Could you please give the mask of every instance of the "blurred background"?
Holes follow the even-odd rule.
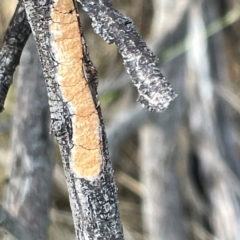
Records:
[[[178,94],[177,98],[164,113],[159,114],[146,112],[136,101],[137,93],[124,69],[121,57],[114,45],[108,45],[92,31],[90,18],[81,10],[82,25],[89,49],[91,58],[99,72],[99,94],[107,131],[111,156],[118,188],[121,214],[126,240],[240,240],[240,78],[240,0],[111,0],[112,4],[122,13],[131,17],[141,35],[151,49],[159,58],[159,68]],[[5,110],[0,116],[0,197],[2,203],[8,211],[27,227],[29,218],[35,227],[36,239],[46,239],[55,240],[74,239],[74,232],[62,164],[57,145],[49,133],[49,121],[46,91],[33,40],[29,40],[22,57],[21,65],[16,72],[13,85],[8,95]],[[0,0],[0,44],[15,8],[17,0]],[[10,238],[3,229],[0,234],[0,239]],[[39,222],[34,222],[37,217]]]

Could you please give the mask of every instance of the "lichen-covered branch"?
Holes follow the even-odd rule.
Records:
[[[97,34],[99,34],[108,44],[114,43],[118,48],[122,56],[127,72],[131,76],[133,84],[138,90],[139,94],[138,100],[144,107],[150,111],[162,112],[166,109],[171,101],[175,99],[177,96],[168,82],[167,82],[157,66],[156,67],[157,59],[146,45],[137,32],[131,19],[122,15],[116,10],[113,7],[108,0],[75,0],[82,4],[84,10],[88,13],[92,20],[92,25]]]
[[[18,66],[22,50],[31,32],[30,27],[26,18],[25,8],[24,8],[22,0],[19,0],[18,4],[13,17],[7,30],[4,40],[3,45],[0,51],[0,112],[2,112],[4,108],[4,104],[7,93],[9,88],[12,83],[13,74],[17,66]]]
[[[107,141],[100,107],[97,96],[96,81],[96,71],[88,56],[87,49],[80,28],[80,22],[72,0],[46,0],[42,1],[32,0],[24,0],[28,19],[36,42],[40,58],[47,87],[50,108],[52,133],[53,131],[59,144],[69,191],[69,195],[77,239],[123,239],[123,234],[119,211],[116,188],[114,179],[107,145]]]

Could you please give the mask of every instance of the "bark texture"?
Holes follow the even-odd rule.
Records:
[[[158,60],[140,37],[136,30],[133,22],[129,17],[125,17],[112,7],[108,0],[91,0],[93,1],[85,0],[76,0],[82,4],[84,10],[88,13],[92,20],[92,26],[97,34],[99,34],[108,44],[114,43],[118,48],[123,58],[126,70],[132,79],[133,84],[137,89],[139,93],[138,101],[148,110],[151,111],[162,112],[167,108],[170,102],[174,100],[177,96],[168,82],[166,82],[165,78],[157,67],[156,64]]]
[[[52,140],[49,131],[50,120],[46,89],[35,45],[33,38],[30,38],[22,55],[21,62],[19,69],[17,87],[17,103],[14,117],[12,135],[12,157],[11,172],[9,178],[9,183],[7,191],[6,208],[12,216],[13,216],[21,223],[29,237],[27,239],[37,239],[42,240],[47,238],[47,232],[49,224],[48,216],[50,189],[51,189],[52,167]],[[27,238],[19,238],[24,240]]]
[[[13,17],[7,30],[4,40],[3,45],[0,52],[0,112],[3,111],[5,99],[9,88],[12,82],[13,75],[17,66],[18,66],[22,51],[23,48],[31,32],[30,27],[26,18],[25,8],[24,8],[22,0],[20,0],[18,4]]]
[[[97,98],[96,81],[96,71],[88,56],[85,43],[80,30],[80,22],[72,0],[40,1],[24,0],[28,18],[37,46],[47,86],[50,107],[52,132],[54,133],[59,144],[64,166],[65,173],[69,190],[69,195],[76,233],[77,239],[123,239],[122,225],[120,220],[116,188],[114,179],[107,145],[107,141],[100,106]]]

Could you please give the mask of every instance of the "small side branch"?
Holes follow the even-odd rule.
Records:
[[[19,63],[20,57],[24,46],[31,32],[26,16],[25,9],[23,5],[23,1],[19,0],[18,4],[13,17],[7,30],[4,40],[3,45],[0,51],[0,112],[4,111],[4,104],[6,97],[9,88],[12,83],[13,74],[15,70]]]
[[[139,93],[138,101],[148,110],[151,111],[162,112],[167,108],[170,102],[176,98],[177,96],[168,82],[166,82],[165,78],[157,67],[156,64],[158,60],[147,46],[146,44],[139,35],[136,30],[133,21],[129,18],[124,16],[114,9],[108,0],[75,0],[82,4],[84,10],[88,13],[92,20],[92,25],[96,33],[100,35],[106,42],[110,44],[114,43],[118,48],[123,58],[124,64],[129,75],[131,76],[133,84],[137,89]]]

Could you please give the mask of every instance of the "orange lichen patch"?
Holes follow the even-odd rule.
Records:
[[[70,103],[75,107],[75,111],[76,115],[83,116],[85,117],[93,113],[92,102],[88,101],[84,98],[81,96],[86,96],[90,98],[92,96],[88,88],[87,90],[87,86],[85,86],[81,92],[80,92],[76,95],[74,97],[71,101]],[[94,112],[96,112],[95,110]]]
[[[84,149],[83,147],[79,146],[74,146],[73,151],[73,158],[75,159],[74,163],[75,163],[73,167],[74,171],[78,173],[81,172],[82,176],[88,176],[88,177],[92,176],[96,176],[97,175],[95,174],[100,172],[100,167],[99,163],[101,160],[101,156],[99,150],[99,149],[92,150]],[[82,159],[83,157],[84,161]]]
[[[67,34],[68,38],[64,38],[61,31],[57,29],[53,33],[55,36],[55,45],[57,42],[58,48],[58,52],[56,52],[56,55],[59,59],[59,63],[61,63],[64,65],[79,65],[79,58],[82,58],[82,54],[81,54],[78,56],[74,55],[77,51],[76,46],[79,45],[80,37],[81,36],[74,36],[71,32],[75,30],[70,26],[70,24],[66,24],[65,27],[69,27],[70,28],[66,31],[70,33]],[[53,23],[52,26],[56,26],[61,25],[58,23]],[[72,24],[78,24],[78,22],[73,22]],[[69,55],[68,53],[69,51]]]
[[[96,135],[98,135],[99,127],[98,125],[96,126],[93,125],[92,122],[97,122],[96,116],[97,115],[93,114],[89,117],[87,122],[84,117],[76,116],[73,117],[73,125],[74,129],[78,132],[80,132],[79,134],[73,136],[73,138],[74,144],[83,146],[84,148],[89,149],[95,149],[99,148],[99,138],[96,138]],[[89,133],[93,132],[97,133],[95,135],[91,134],[85,135],[85,133],[81,135],[81,130],[84,129]]]
[[[72,87],[76,86],[80,84],[83,85],[76,76],[78,76],[82,78],[84,78],[83,72],[81,68],[80,66],[79,68],[79,64],[75,66],[75,71],[69,72],[69,71],[68,67],[70,66],[64,65],[62,63],[61,70],[62,75],[60,76],[59,77],[59,83],[62,87],[66,87],[66,90],[64,91],[73,91],[73,90]],[[68,77],[68,81],[65,80],[66,75]],[[80,89],[76,88],[77,91],[80,91],[78,90]],[[75,65],[71,65],[71,69],[73,66]],[[71,87],[72,90],[69,90]]]
[[[80,35],[80,30],[78,24],[78,20],[72,0],[57,0],[52,11],[51,16],[52,20],[50,26],[50,31],[52,34],[52,46],[55,51],[55,59],[59,64],[57,70],[57,79],[59,83],[62,94],[64,100],[68,101],[73,114],[72,118],[73,140],[74,146],[71,151],[73,166],[74,171],[81,177],[94,177],[98,175],[100,171],[102,161],[100,145],[99,120],[98,114],[93,101],[92,95],[87,83],[82,69],[83,63],[83,56],[82,45]]]

